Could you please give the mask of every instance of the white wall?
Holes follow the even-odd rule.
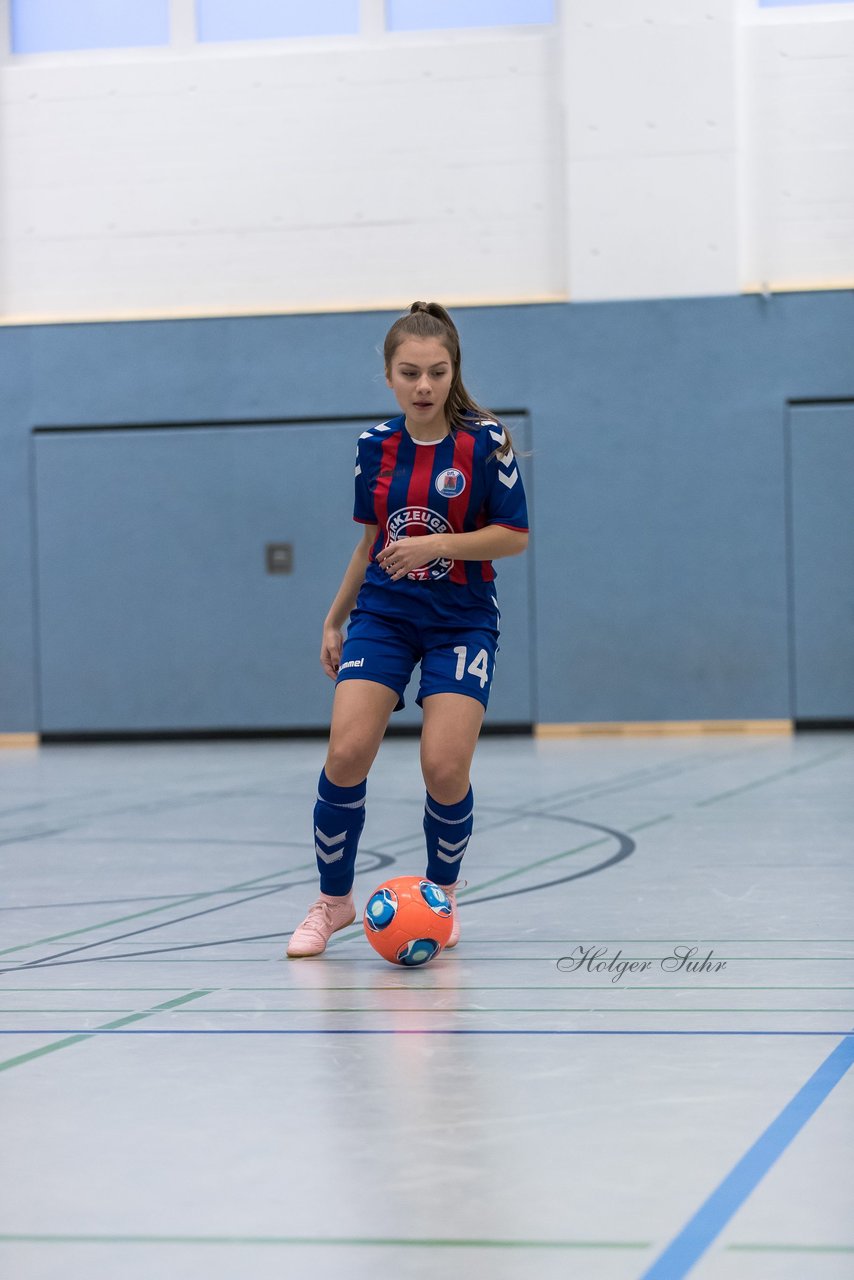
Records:
[[[9,60],[0,65],[0,318],[12,321],[400,306],[425,293],[454,303],[730,294],[749,287],[838,287],[854,280],[854,5],[761,11],[752,0],[565,0],[559,26],[225,46]]]
[[[776,13],[777,21],[756,23],[745,30],[745,215],[743,231],[742,282],[745,287],[767,285],[778,288],[851,287],[854,282],[854,6],[822,6],[820,10],[787,10]]]
[[[561,139],[551,90],[550,41],[540,34],[503,35],[293,44],[210,52],[22,62],[5,67],[2,78],[2,311],[8,316],[82,316],[396,305],[424,292],[449,299],[495,301],[563,295]]]
[[[738,214],[736,90],[737,11],[731,0],[571,0],[563,24],[562,57],[569,144],[566,178],[570,285],[574,299],[596,299],[737,293],[738,289]]]

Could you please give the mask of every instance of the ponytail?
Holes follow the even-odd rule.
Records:
[[[512,449],[512,440],[509,431],[492,412],[479,404],[466,389],[461,376],[461,345],[458,331],[448,311],[438,303],[417,301],[412,303],[408,313],[394,323],[386,336],[383,351],[385,366],[388,374],[396,350],[406,338],[436,338],[447,349],[453,368],[452,381],[445,407],[445,415],[451,432],[461,427],[476,430],[483,426],[497,426],[503,429],[504,441],[490,456],[507,457]]]

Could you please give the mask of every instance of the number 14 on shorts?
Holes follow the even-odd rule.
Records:
[[[457,657],[455,680],[462,681],[466,672],[479,680],[481,689],[485,687],[489,680],[488,669],[488,655],[486,650],[482,648],[478,651],[471,663],[467,665],[468,655],[468,650],[466,646],[455,646],[453,651]]]

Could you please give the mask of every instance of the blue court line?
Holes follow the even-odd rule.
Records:
[[[332,1028],[246,1028],[167,1028],[159,1029],[22,1028],[18,1029],[0,1029],[0,1035],[14,1036],[75,1035],[91,1036],[108,1035],[238,1036],[326,1035],[456,1035],[577,1036],[678,1036],[682,1037],[699,1036],[778,1036],[799,1037],[820,1036],[836,1038],[849,1035],[847,1030],[640,1030],[533,1029],[391,1028],[386,1029]]]
[[[723,1229],[845,1074],[854,1061],[854,1035],[846,1033],[846,1038],[837,1046],[766,1129],[657,1259],[639,1280],[682,1280]]]

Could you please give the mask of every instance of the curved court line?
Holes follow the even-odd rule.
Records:
[[[139,958],[149,955],[157,955],[245,942],[288,938],[292,930],[275,934],[236,938],[217,938],[195,943],[128,953],[82,957],[81,953],[195,918],[278,893],[302,883],[315,883],[313,875],[309,880],[291,882],[265,889],[240,899],[208,908],[76,947],[40,959],[1,969],[0,974],[89,962]],[[618,846],[615,854],[590,868],[535,885],[476,898],[464,898],[465,902],[471,904],[497,900],[562,884],[606,869],[625,859],[637,848],[630,836],[604,825],[560,815],[520,810],[520,816],[536,817],[586,827],[602,833],[603,839],[614,838]],[[393,864],[397,859],[374,850],[365,850],[379,861],[372,867],[360,867],[357,874],[374,873]],[[330,946],[360,935],[360,929],[355,929],[330,940]],[[529,865],[516,871],[510,872],[488,883],[521,874],[530,869]],[[587,845],[578,850],[550,856],[546,862],[595,846]],[[153,911],[169,909],[161,906]]]
[[[603,825],[563,815],[544,813],[533,811],[520,811],[520,816],[537,817],[586,827],[605,833],[600,840],[541,859],[488,880],[480,888],[487,888],[502,881],[522,875],[537,866],[590,849],[610,838],[616,839],[618,844],[617,853],[581,872],[574,872],[556,879],[520,889],[516,888],[496,894],[478,897],[467,896],[467,890],[463,889],[458,895],[458,906],[498,900],[559,885],[609,868],[629,856],[638,847],[629,835]],[[329,940],[326,950],[360,935],[360,931],[358,927],[347,931],[343,930]],[[670,814],[660,817],[638,825],[632,830],[640,830],[670,818]]]
[[[615,838],[618,844],[617,852],[609,858],[587,869],[535,885],[489,895],[465,896],[465,890],[460,895],[461,903],[472,905],[496,900],[553,887],[608,869],[628,857],[636,848],[636,843],[626,834],[600,824],[549,812],[545,809],[533,810],[521,806],[517,809],[503,810],[507,816],[482,828],[486,830],[510,824],[524,817],[531,817],[583,826],[604,833],[605,838]],[[545,798],[544,803],[550,807],[559,807],[572,799],[576,801],[593,798],[604,792],[611,793],[706,767],[710,762],[706,756],[688,764],[669,761],[661,765],[634,771],[608,782],[578,787],[552,794],[552,798]],[[227,903],[176,919],[158,922],[158,924],[72,949],[23,965],[0,969],[0,974],[17,971],[23,968],[51,967],[55,965],[73,963],[64,957],[150,931],[155,931],[162,927],[221,909],[289,888],[296,887],[298,883],[313,883],[313,879],[305,882],[293,882],[272,888],[238,901]],[[86,959],[105,959],[134,958],[142,956],[215,945],[227,945],[232,942],[259,941],[275,937],[287,937],[292,930],[281,934],[235,939],[221,939],[180,947],[161,948],[119,956],[90,957]],[[372,868],[358,868],[357,875],[366,871],[375,871],[384,866],[392,865],[397,859],[380,853],[378,849],[369,851],[381,861]],[[526,868],[512,871],[485,883],[482,887],[522,874],[532,867],[530,863]],[[120,812],[144,811],[163,807],[157,804],[150,803],[143,805],[136,805]],[[226,889],[186,897],[185,901],[230,892]],[[355,932],[344,933],[332,940],[331,945],[348,940],[355,936]],[[587,846],[556,855],[542,861],[551,861],[594,846]],[[169,909],[169,903],[138,913],[138,916]],[[38,942],[7,949],[4,954],[42,944]],[[712,763],[746,754],[756,754],[740,752],[723,757],[716,757]],[[244,790],[228,793],[234,795],[256,793]],[[210,793],[199,793],[190,799],[194,803],[202,796]],[[85,932],[102,926],[90,926],[75,932]],[[654,823],[645,823],[633,830],[639,830]],[[401,851],[401,842],[396,842],[397,849]],[[180,803],[170,807],[186,807]],[[653,822],[666,820],[660,817]],[[262,880],[270,878],[264,876],[257,879]],[[53,939],[42,939],[46,942]]]
[[[637,848],[636,842],[627,834],[600,824],[549,814],[533,814],[528,815],[566,822],[591,828],[615,839],[618,846],[617,851],[612,856],[581,871],[574,872],[556,879],[521,888],[516,888],[495,894],[477,897],[460,895],[461,903],[469,906],[516,896],[567,883],[605,870],[628,858]]]
[[[681,1280],[701,1257],[834,1088],[843,1078],[854,1061],[854,1035],[845,1032],[843,1039],[754,1143],[651,1266],[641,1274],[640,1280]]]
[[[660,781],[708,767],[710,763],[715,764],[742,757],[746,754],[755,755],[760,748],[749,751],[739,751],[716,756],[710,761],[709,757],[702,754],[685,762],[665,761],[653,766],[646,766],[597,783],[589,783],[555,792],[542,798],[540,804],[549,808],[558,807],[571,802],[578,803],[597,798],[601,795],[619,792],[650,782]],[[504,814],[498,821],[479,825],[479,832],[490,831],[513,823],[520,817],[533,816],[562,821],[574,821],[559,815],[548,813],[545,808],[533,811],[523,807],[506,809],[484,804],[483,811]],[[407,842],[394,839],[379,843],[374,851],[378,854],[387,843],[403,853],[419,846],[423,838],[420,833]],[[150,802],[145,805],[136,804],[125,808],[111,810],[93,815],[99,818],[158,807]],[[189,901],[203,897],[232,892],[231,887],[192,895],[168,895],[169,899]],[[27,948],[74,935],[70,934],[59,935],[0,951],[0,955]],[[149,897],[115,899],[115,903],[152,900],[159,900],[160,894]],[[29,904],[24,907],[4,908],[0,910],[40,909],[48,904]],[[47,835],[64,834],[75,829],[73,824],[63,829],[41,833]],[[282,842],[252,841],[248,843],[279,848]],[[51,904],[60,907],[70,906],[101,905],[95,901],[91,903]],[[194,793],[190,799],[194,802],[210,793]],[[169,902],[164,902],[163,907],[151,908],[151,912],[169,909]],[[257,794],[253,791],[234,791],[229,795]],[[243,882],[245,886],[270,878],[263,876],[254,881]],[[83,932],[103,926],[97,924],[75,932]],[[199,841],[183,839],[177,843],[199,843]],[[93,814],[86,817],[87,822],[92,820]],[[28,833],[25,839],[32,839],[32,834]],[[159,841],[147,841],[144,843],[156,843]],[[141,911],[138,915],[149,914]],[[135,917],[129,916],[124,919],[130,919]]]
[[[533,816],[561,821],[570,821],[565,816],[551,813],[550,809],[583,803],[608,795],[619,793],[653,782],[666,781],[709,766],[742,757],[746,754],[754,755],[762,748],[756,748],[750,752],[740,751],[710,758],[702,755],[694,761],[677,763],[670,761],[619,775],[607,782],[592,783],[555,792],[540,798],[538,809],[532,810],[526,806],[512,807],[497,806],[487,801],[478,801],[478,813],[504,815],[496,820],[487,822],[478,821],[477,830],[478,836],[513,824],[521,818]],[[375,848],[382,849],[390,844],[400,853],[409,853],[423,845],[423,836],[420,832],[406,840],[391,839],[377,843]]]

